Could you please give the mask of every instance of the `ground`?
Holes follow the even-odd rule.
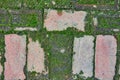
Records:
[[[101,80],[120,80],[120,44],[120,8],[120,0],[16,0],[0,0],[0,64],[1,62],[0,69],[0,80],[4,80],[9,78],[11,80],[18,79],[25,80],[23,79],[30,80],[98,80],[98,78]],[[88,59],[93,61],[87,62],[93,67],[92,72],[92,76],[88,77],[84,76],[85,73],[86,75],[88,70],[89,73],[89,66],[85,67],[87,70],[79,71],[79,74],[73,74],[72,68],[73,66],[73,56],[79,53],[78,58],[80,58],[80,63],[84,65],[88,60],[86,60],[87,55],[81,55],[87,53],[90,48],[88,43],[83,40],[86,46],[84,46],[82,41],[78,41],[78,44],[81,49],[78,49],[78,52],[75,52],[73,48],[74,48],[75,38],[79,38],[80,40],[86,36],[93,36],[94,40],[93,55],[92,54],[93,59],[88,57]],[[34,66],[33,71],[29,71],[28,67],[28,58],[30,54],[28,44],[29,46],[29,38],[31,38],[34,44],[37,40],[38,44],[35,46],[35,44],[33,46],[40,48],[33,48],[36,52],[32,52],[38,59],[36,59],[37,62],[33,59],[34,64],[30,63],[32,65],[37,64],[39,65],[39,61],[43,61],[42,65],[45,70],[41,71],[35,71],[40,68]],[[109,35],[115,39],[113,42],[117,44],[111,48],[110,45],[112,41],[111,37],[107,40],[106,40],[105,36],[107,36]],[[19,64],[17,65],[20,69],[21,77],[15,68],[16,63],[12,59],[18,60]],[[24,45],[25,47],[25,54],[22,50],[24,40],[20,42],[18,42],[25,34],[26,38]],[[40,49],[43,49],[44,54],[41,54],[45,57],[39,59],[37,54],[41,53]],[[11,72],[7,69],[12,66],[11,71],[13,68],[13,71],[10,76],[6,73]],[[111,63],[111,55],[109,52],[116,54],[112,59],[114,64]],[[101,54],[96,51],[98,50],[97,46],[104,51],[101,51],[102,56],[98,56]],[[98,45],[102,44],[105,43],[103,47],[108,46],[105,50]],[[100,40],[103,39],[100,43],[98,36],[104,36]],[[8,35],[12,35],[10,39],[6,39],[5,36],[10,36]],[[111,64],[111,67],[105,66],[103,64],[107,65]],[[112,52],[113,47],[117,52]],[[9,63],[11,66],[6,66],[6,63]],[[96,70],[104,70],[103,73]],[[7,44],[7,41],[11,43],[13,42],[13,44]],[[14,35],[16,35],[20,38],[15,38]],[[81,59],[79,56],[86,56]],[[7,49],[11,51],[11,53],[8,53]],[[10,48],[5,46],[13,46]],[[99,61],[104,59],[106,62],[102,61]],[[48,14],[53,11],[51,15]],[[49,27],[51,31],[46,28]],[[100,67],[102,64],[104,68]],[[109,73],[106,78],[107,72]],[[77,25],[81,23],[83,25]],[[107,42],[104,42],[104,38]],[[97,58],[99,62],[97,64]],[[112,70],[110,74],[110,68]],[[23,60],[25,55],[25,60]],[[84,14],[80,12],[86,13]],[[109,39],[111,40],[110,43]],[[8,55],[13,54],[15,55]],[[109,79],[108,78],[109,75]]]

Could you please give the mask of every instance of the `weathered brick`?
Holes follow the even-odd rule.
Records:
[[[67,11],[64,10],[60,12],[56,10],[46,10],[48,11],[47,14],[44,24],[44,25],[47,29],[48,31],[52,31],[56,30],[57,31],[61,31],[67,29],[69,27],[73,27],[79,30],[80,31],[85,31],[84,26],[85,28],[85,23],[84,19],[85,19],[87,13],[84,11],[76,11],[72,13],[72,11],[67,12]]]
[[[5,35],[5,46],[6,44],[5,51],[6,51],[5,54],[6,61],[5,64],[5,68],[4,72],[5,80],[20,80],[18,79],[23,80],[25,79],[25,75],[23,70],[25,65],[26,57],[26,51],[25,53],[26,49],[26,37],[25,35],[21,36],[14,34],[7,34],[9,35]]]
[[[87,77],[92,77],[93,75],[93,63],[94,49],[93,50],[94,45],[93,40],[94,42],[94,37],[92,36],[83,36],[85,37],[75,38],[74,41],[74,48],[73,49],[75,53],[73,56],[73,63],[72,68],[73,74],[79,74],[82,70],[83,73],[83,77],[84,75],[87,79]]]
[[[96,52],[95,57],[95,77],[101,80],[113,80],[113,76],[115,75],[115,71],[116,57],[116,50],[117,46],[115,37],[110,35],[104,35],[106,36],[101,35],[98,35],[96,41],[96,50],[95,54]]]
[[[44,57],[45,57],[43,48],[41,48],[41,44],[37,41],[35,42],[31,40],[33,39],[29,38],[28,51],[28,56],[27,60],[28,64],[27,63],[28,71],[32,72],[33,71],[34,71],[38,73],[45,73],[46,72],[45,68],[44,59],[45,61]]]

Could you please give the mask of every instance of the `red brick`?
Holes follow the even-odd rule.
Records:
[[[113,76],[115,75],[115,71],[116,57],[116,51],[117,47],[116,38],[115,40],[114,36],[108,35],[104,36],[102,35],[98,35],[96,41],[96,47],[95,62],[95,77],[101,80],[113,80]]]
[[[6,44],[5,51],[6,51],[5,54],[6,61],[5,64],[5,70],[4,72],[5,80],[17,80],[21,79],[19,80],[23,80],[25,79],[25,75],[23,70],[25,65],[26,57],[26,51],[25,53],[26,49],[26,36],[24,35],[25,36],[21,36],[14,34],[8,34],[10,35],[5,35],[5,46]]]

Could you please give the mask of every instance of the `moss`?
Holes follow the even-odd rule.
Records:
[[[41,74],[34,71],[30,72],[28,72],[28,80],[49,80],[48,77],[48,75]]]
[[[2,75],[0,75],[0,79],[3,80],[4,80],[4,72],[3,74],[4,70],[4,65],[5,59],[4,55],[5,51],[4,49],[5,49],[4,36],[4,34],[0,34],[0,39],[1,37],[0,44],[1,44],[0,47],[0,56],[2,57],[0,61],[1,66],[2,64],[3,70]]]
[[[77,2],[80,4],[104,4],[102,5],[106,4],[111,4],[112,5],[116,2],[113,0],[78,0]]]
[[[116,73],[114,77],[114,80],[119,80],[120,76],[119,72],[120,60],[120,54],[119,49],[120,51],[120,45],[117,45],[117,52],[116,57],[117,59],[116,60],[115,73]],[[115,35],[115,37],[117,40],[117,44],[120,44],[120,34],[116,34],[118,35]]]
[[[99,27],[108,28],[119,28],[120,26],[119,21],[120,21],[119,17],[117,18],[109,17],[105,18],[107,17],[98,17]]]
[[[12,20],[13,16],[10,16],[10,20],[7,16],[7,19],[9,19],[8,23],[3,15],[0,16],[2,18],[0,24],[0,26],[9,26],[13,29],[6,32],[7,31],[0,30],[0,33],[4,34],[2,35],[9,34],[13,34],[13,33],[21,35],[27,35],[29,37],[33,37],[31,38],[35,41],[38,40],[41,44],[45,52],[45,64],[46,69],[49,68],[49,74],[47,75],[40,74],[35,72],[28,72],[27,70],[27,66],[25,66],[24,70],[25,74],[29,80],[49,80],[56,79],[58,80],[71,79],[72,73],[72,57],[74,53],[73,52],[73,47],[74,37],[81,37],[85,35],[93,35],[95,36],[100,34],[107,35],[115,35],[113,34],[119,35],[119,33],[117,33],[110,31],[106,28],[119,28],[119,24],[118,23],[120,20],[120,19],[115,17],[119,15],[119,12],[113,11],[94,11],[86,10],[87,14],[85,21],[86,25],[85,30],[85,32],[78,31],[77,29],[73,28],[67,28],[67,30],[61,31],[54,31],[50,32],[43,28],[44,16],[44,8],[54,8],[54,9],[58,8],[58,12],[62,12],[60,11],[64,8],[65,9],[67,8],[75,10],[73,8],[72,0],[54,0],[56,4],[54,5],[52,4],[52,0],[20,0],[16,1],[12,0],[5,0],[7,1],[1,0],[0,3],[0,7],[2,8],[6,8],[7,10],[12,9],[30,9],[41,10],[42,8],[42,22],[39,22],[42,24],[39,24],[38,18],[39,18],[38,14],[34,14],[24,15],[26,14],[21,15],[21,22],[15,23],[13,24]],[[111,4],[109,5],[114,4],[114,0],[100,0],[102,1],[96,0],[75,0],[80,4]],[[16,31],[12,30],[16,27],[21,26],[26,27],[24,26],[30,27],[28,26],[34,27],[39,26],[41,29],[37,31],[31,32],[27,30],[25,31]],[[0,52],[2,52],[2,58],[1,62],[4,67],[5,58],[4,55],[5,52],[4,49],[5,46],[4,41],[4,37],[2,37],[0,41],[0,48]],[[114,79],[117,80],[120,76],[118,73],[120,60],[119,59],[120,56],[118,51],[117,55],[116,72]],[[95,30],[93,26],[92,19],[94,17],[98,17],[99,23],[98,27],[103,29]],[[96,76],[90,77],[92,78],[85,79],[84,76],[77,75],[77,80],[97,80],[99,79],[93,78]],[[64,54],[61,54],[59,50],[63,48],[67,49],[66,50]],[[2,72],[1,79],[3,80],[4,78],[4,76]],[[112,25],[108,24],[112,21],[113,24]],[[17,5],[21,2],[21,6]],[[119,43],[119,36],[117,36],[118,40]],[[93,64],[95,64],[95,60],[94,59]],[[95,76],[95,72],[93,70],[94,74]],[[107,16],[108,18],[104,17]],[[28,44],[28,39],[27,42]],[[120,49],[119,47],[118,50]],[[48,38],[47,36],[48,34]]]
[[[73,38],[69,36],[69,37],[66,35],[55,33],[57,34],[50,33],[49,36],[48,42],[49,41],[47,46],[49,46],[49,48],[50,48],[48,52],[51,54],[48,56],[51,56],[47,59],[49,59],[49,75],[50,79],[57,79],[61,80],[69,78],[71,74],[71,64],[72,66],[71,62],[72,64],[71,59],[71,52],[72,48],[71,50],[72,42],[70,42],[74,40],[72,40]],[[65,49],[65,53],[61,54],[63,53],[60,53],[60,50],[63,49]]]
[[[0,14],[0,27],[3,26],[7,27],[10,26],[10,15],[8,14]]]
[[[37,27],[38,25],[38,16],[35,14],[22,14],[20,15],[13,15],[12,18],[12,26],[17,27],[15,26],[22,27]],[[14,20],[14,18],[15,18],[15,19]]]
[[[24,3],[24,7],[30,9],[42,9],[44,6],[44,0],[24,0],[23,3]]]
[[[72,8],[72,4],[71,0],[45,0],[44,3],[45,3],[45,7],[54,8]],[[54,5],[54,3],[55,3],[55,4]]]
[[[22,1],[23,0],[0,0],[0,8],[11,9],[9,8],[18,9],[21,7]]]

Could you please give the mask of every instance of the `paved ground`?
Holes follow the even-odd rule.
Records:
[[[120,0],[16,0],[1,0],[0,3],[0,64],[0,80],[120,80],[120,22]]]

